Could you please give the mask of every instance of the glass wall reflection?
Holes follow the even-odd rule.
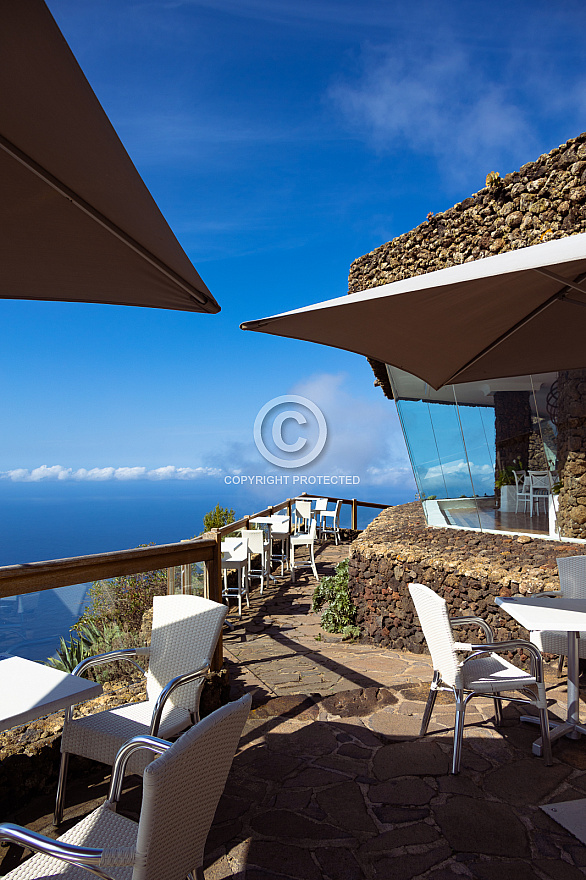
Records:
[[[437,391],[418,378],[388,365],[387,370],[407,444],[415,477],[427,520],[429,525],[451,525],[474,529],[546,534],[552,537],[581,537],[563,526],[564,517],[558,517],[559,489],[567,505],[576,506],[563,487],[570,482],[559,472],[558,447],[560,375],[553,373],[447,386]],[[569,421],[562,418],[566,430]]]

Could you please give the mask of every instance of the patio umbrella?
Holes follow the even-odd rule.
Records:
[[[2,211],[0,221],[0,298],[72,301],[119,304],[215,313],[220,308],[177,241],[131,161],[51,15],[43,0],[4,0],[0,15],[0,183],[2,190]]]
[[[586,233],[560,239],[406,279],[267,318],[243,323],[241,328],[320,343],[365,355],[416,375],[438,390],[442,385],[586,367]]]

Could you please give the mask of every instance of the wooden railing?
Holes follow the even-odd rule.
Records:
[[[223,536],[240,529],[249,527],[250,521],[258,517],[271,516],[280,510],[287,508],[289,517],[295,500],[290,498],[277,505],[269,507],[259,512],[253,513],[213,531],[216,534]],[[327,496],[319,494],[314,494],[302,493],[302,495],[296,497],[309,500],[317,498],[327,498],[327,502],[335,502],[340,501],[344,504],[351,505],[351,530],[358,530],[358,507],[364,507],[383,510],[391,506],[389,505],[371,502],[358,501],[357,499],[350,499],[340,498],[336,496]]]
[[[206,564],[206,596],[214,601],[222,602],[221,540],[223,536],[239,529],[248,527],[252,519],[262,516],[270,516],[286,507],[290,517],[295,499],[288,499],[283,502],[247,516],[213,531],[211,535],[167,545],[158,545],[85,556],[36,562],[0,567],[0,598],[155,570],[168,569],[200,562]],[[328,497],[329,501],[340,501],[351,506],[352,529],[357,529],[357,507],[384,509],[389,505]],[[219,670],[223,661],[221,638],[211,668]],[[307,499],[326,496],[304,494]]]
[[[92,555],[0,567],[0,598],[99,580],[186,565],[196,562],[205,562],[207,570],[207,593],[209,598],[218,602],[222,602],[221,573],[221,544],[217,537],[190,540],[168,545],[159,545]],[[223,661],[221,639],[211,664],[213,669],[219,669]]]

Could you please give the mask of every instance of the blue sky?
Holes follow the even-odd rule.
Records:
[[[14,480],[164,478],[221,480],[226,473],[271,473],[252,441],[255,416],[269,399],[294,392],[318,403],[329,425],[326,449],[306,472],[355,474],[381,502],[400,489],[413,498],[414,486],[393,405],[384,399],[364,358],[324,347],[240,331],[239,323],[345,293],[351,261],[481,188],[489,170],[506,174],[586,129],[586,71],[583,40],[586,7],[580,2],[399,2],[327,0],[90,0],[48,0],[48,5],[138,169],[191,260],[223,308],[216,316],[108,306],[0,301],[3,332],[0,373],[5,429],[0,447],[0,474]]]

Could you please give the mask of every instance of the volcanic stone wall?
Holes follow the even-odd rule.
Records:
[[[558,400],[556,421],[558,429],[557,450],[561,483],[559,498],[559,506],[558,521],[562,534],[576,538],[586,539],[586,370],[561,371],[558,378]]]
[[[586,231],[586,132],[502,178],[496,173],[487,175],[487,186],[458,204],[435,215],[429,214],[425,222],[353,262],[349,276],[349,292],[354,292],[481,258]]]
[[[427,585],[446,599],[450,616],[480,616],[491,625],[497,639],[528,638],[528,633],[495,605],[495,597],[559,589],[556,557],[580,554],[583,548],[553,541],[441,528],[427,529],[421,503],[414,502],[384,510],[351,545],[349,565],[349,583],[353,600],[357,607],[357,624],[369,641],[394,649],[403,649],[419,653],[427,650],[407,587],[415,581]],[[476,642],[482,639],[477,627],[458,629],[459,640]],[[526,659],[521,653],[517,659],[522,661]]]

